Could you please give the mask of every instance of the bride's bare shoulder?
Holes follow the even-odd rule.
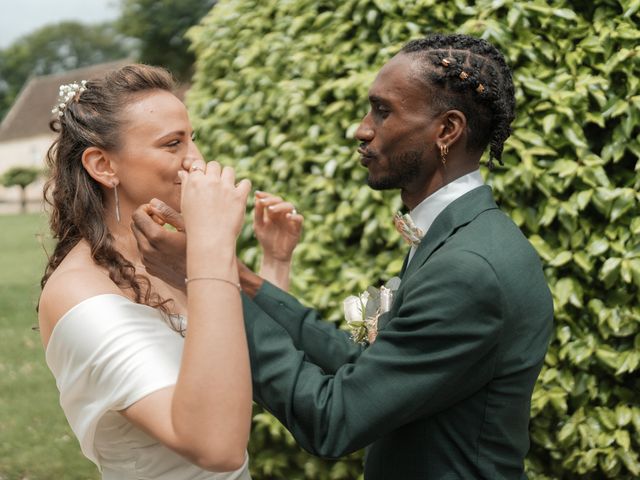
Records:
[[[45,347],[53,329],[60,318],[72,308],[84,300],[97,295],[112,293],[122,295],[122,291],[115,285],[103,268],[95,264],[90,256],[89,247],[79,243],[69,253],[48,279],[42,291],[39,302],[38,315],[41,336]]]

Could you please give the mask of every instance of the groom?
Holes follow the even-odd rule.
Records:
[[[524,459],[529,447],[528,429],[531,394],[544,358],[551,331],[553,307],[538,256],[521,232],[494,202],[491,189],[483,184],[478,168],[483,151],[490,146],[490,159],[499,161],[514,115],[514,90],[509,70],[501,54],[485,41],[461,35],[435,35],[409,43],[381,69],[369,92],[370,109],[356,132],[362,165],[368,169],[368,184],[375,189],[400,189],[403,201],[424,237],[410,249],[401,273],[402,281],[389,312],[379,318],[377,340],[365,349],[353,343],[344,332],[319,319],[317,313],[249,271],[242,272],[246,328],[249,341],[255,399],[282,421],[302,447],[318,456],[335,458],[366,446],[365,480],[461,479],[525,479]]]

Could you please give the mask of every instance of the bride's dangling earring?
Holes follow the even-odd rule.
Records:
[[[117,222],[120,223],[121,218],[120,213],[119,199],[117,186],[117,182],[114,182],[113,185],[115,200],[115,214]]]

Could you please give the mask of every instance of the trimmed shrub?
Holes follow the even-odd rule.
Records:
[[[639,0],[537,0],[531,1],[479,0],[473,5],[457,0],[222,0],[190,35],[197,58],[194,84],[188,98],[205,156],[232,165],[257,188],[284,195],[306,216],[305,238],[297,250],[292,291],[325,313],[329,320],[341,322],[341,299],[398,274],[406,249],[392,227],[392,213],[402,205],[397,192],[375,192],[366,186],[366,171],[359,164],[353,132],[368,109],[367,91],[379,68],[408,40],[432,32],[459,32],[484,37],[503,51],[514,71],[519,114],[504,153],[505,166],[485,173],[502,206],[523,230],[542,257],[555,302],[556,331],[532,400],[531,449],[526,465],[530,478],[596,479],[603,478],[630,479],[640,477],[640,301],[640,194],[640,127],[640,61]],[[361,471],[360,453],[336,462],[321,461],[302,452],[278,422],[257,407],[250,449],[254,478],[356,479]],[[243,259],[255,267],[258,251],[248,225],[242,235]]]

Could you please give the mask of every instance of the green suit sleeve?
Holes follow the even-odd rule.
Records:
[[[287,331],[297,349],[304,351],[310,361],[321,367],[327,373],[333,373],[344,364],[354,362],[361,353],[364,347],[352,341],[347,331],[337,329],[335,324],[321,320],[315,310],[305,307],[293,297],[269,283],[265,282],[253,301]],[[280,313],[286,310],[286,314]]]
[[[455,256],[437,255],[401,285],[398,295],[402,302],[397,313],[379,333],[375,343],[361,353],[354,363],[343,364],[330,375],[311,361],[299,347],[312,341],[297,342],[281,324],[300,316],[300,305],[286,295],[268,304],[260,299],[260,306],[245,298],[245,321],[251,359],[255,399],[275,415],[291,432],[300,445],[313,454],[334,458],[364,447],[383,435],[417,418],[435,413],[452,405],[479,389],[491,379],[502,326],[500,288],[495,273],[486,260],[472,252],[458,251]],[[318,334],[317,342],[323,341],[325,337]]]

